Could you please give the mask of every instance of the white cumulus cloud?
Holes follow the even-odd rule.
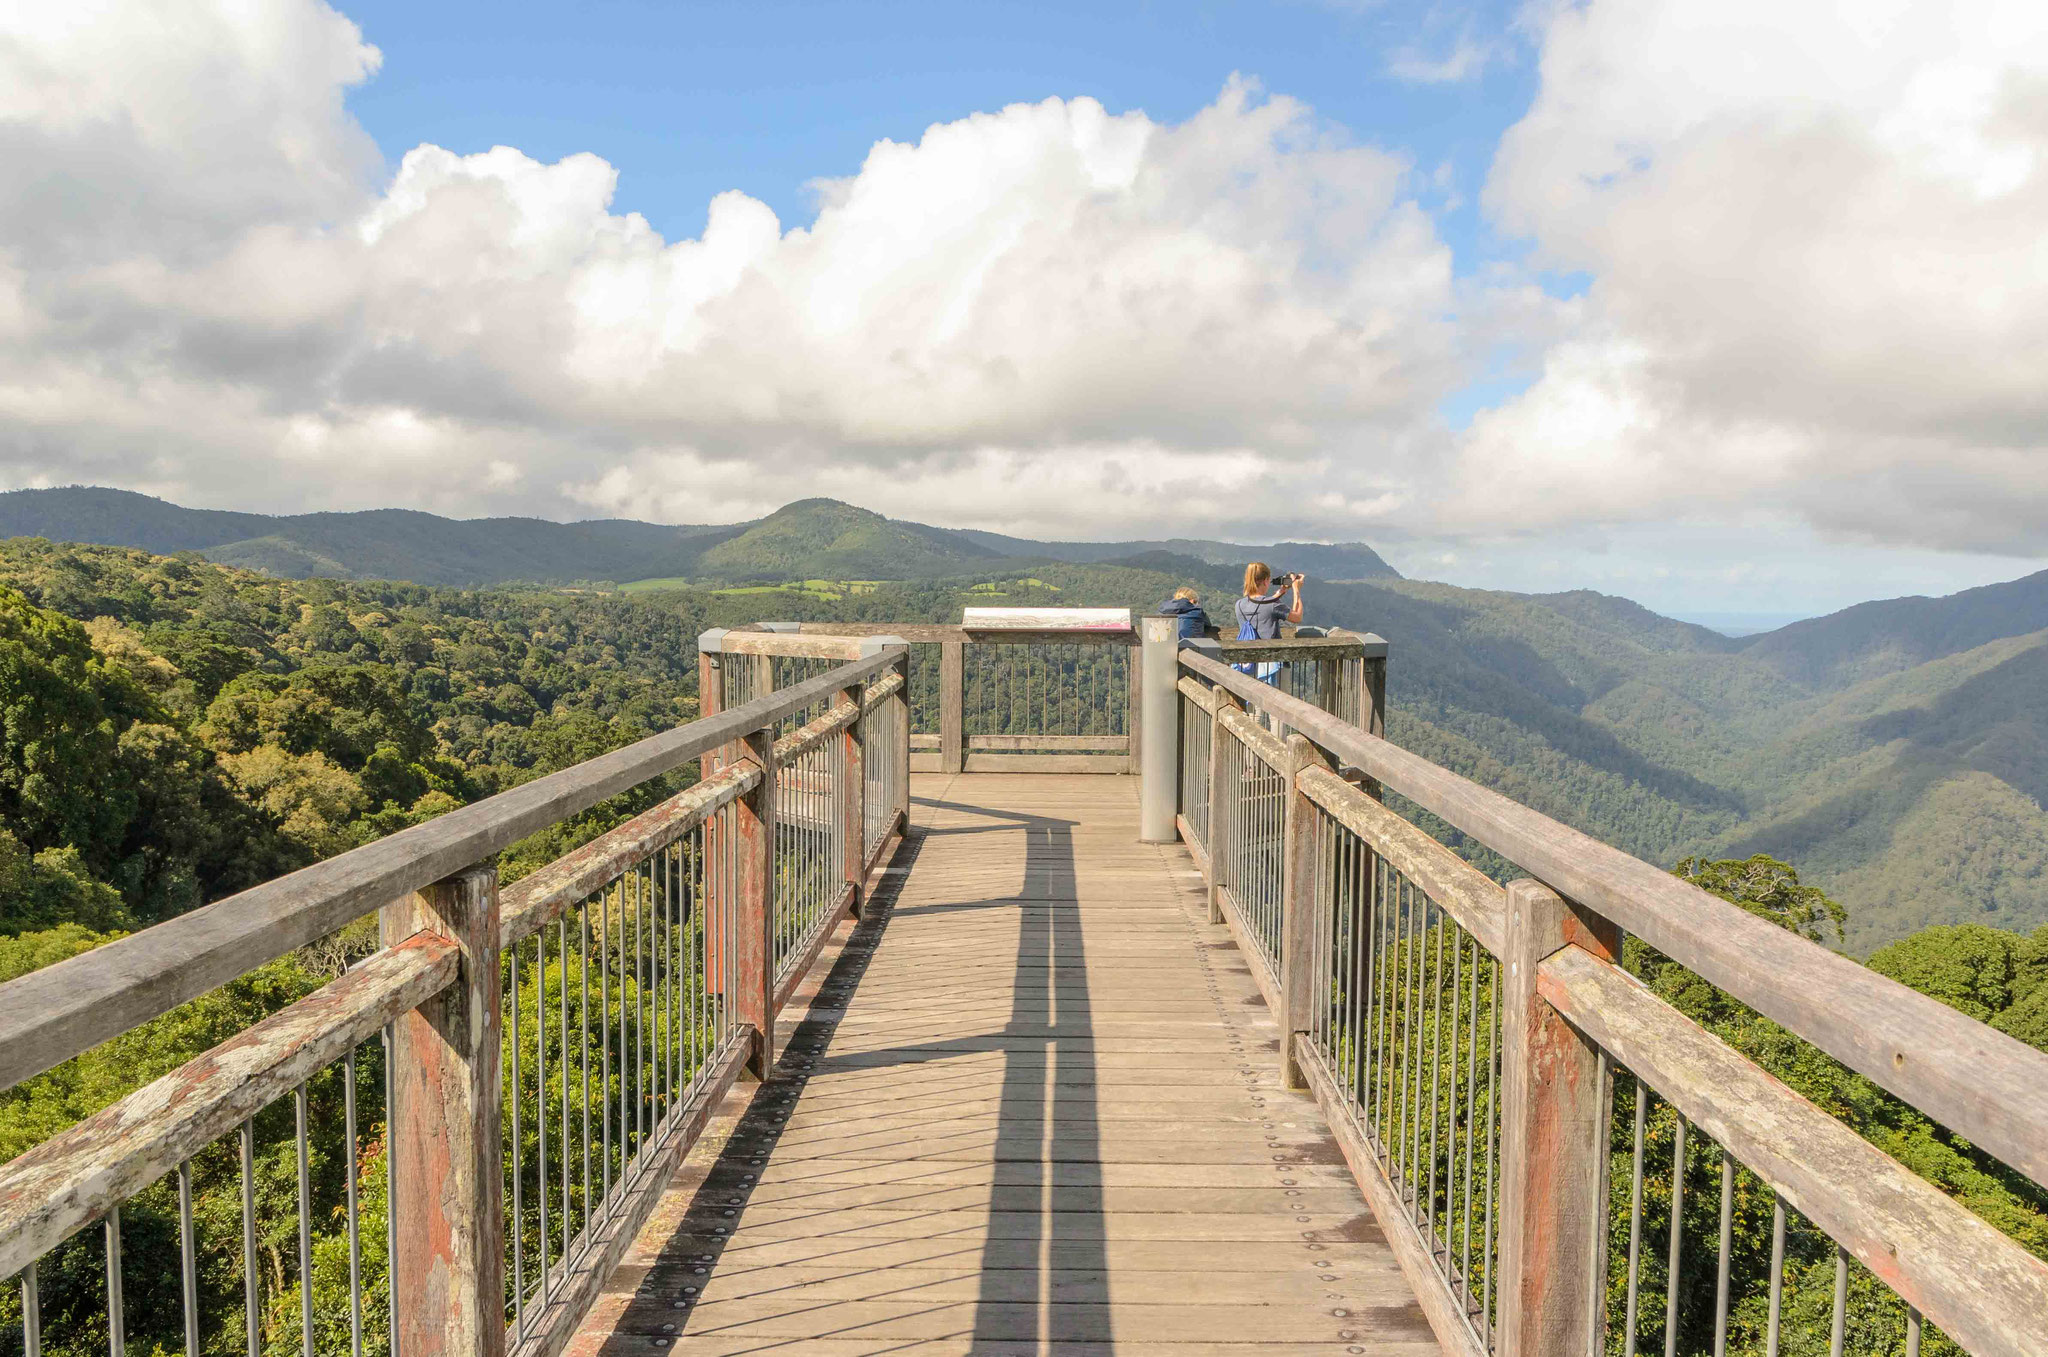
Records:
[[[614,511],[699,520],[838,487],[875,505],[1042,531],[1151,522],[1169,494],[1181,519],[1213,526],[1316,517],[1349,528],[1359,506],[1410,504],[1435,406],[1464,376],[1452,262],[1397,155],[1348,140],[1299,103],[1233,80],[1210,107],[1175,125],[1080,98],[1011,106],[876,144],[853,174],[819,183],[816,220],[793,226],[738,191],[712,200],[701,236],[671,242],[613,203],[616,170],[591,154],[543,164],[508,146],[469,156],[422,144],[385,170],[342,102],[380,59],[352,24],[321,4],[132,1],[8,24],[0,35],[0,146],[14,171],[0,180],[0,473],[13,483],[106,480],[211,502],[352,506],[395,501],[457,510]]]
[[[1501,143],[1484,199],[1501,227],[1534,240],[1539,264],[1584,273],[1591,281],[1529,391],[1476,419],[1458,471],[1460,516],[1529,528],[1760,508],[1791,511],[1822,530],[1851,538],[1962,550],[2048,554],[2048,67],[2048,11],[2035,0],[1836,0],[1788,5],[1760,0],[1596,0],[1554,8],[1541,31],[1541,93]]]

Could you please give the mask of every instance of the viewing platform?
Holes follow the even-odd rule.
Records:
[[[2048,1353],[2048,1263],[1759,1063],[1834,1060],[2024,1192],[2048,1192],[2048,1055],[1385,739],[1388,643],[1344,632],[1266,642],[1180,641],[1170,617],[1063,628],[1050,613],[1028,626],[763,623],[699,636],[698,719],[0,984],[0,1094],[374,913],[378,944],[339,976],[0,1165],[0,1357],[167,1351],[259,1357],[557,1357],[558,1353],[1395,1354],[1532,1357]],[[516,880],[499,880],[501,854],[547,830],[578,846]],[[1677,1006],[1707,993],[1762,1020],[1726,1041]]]
[[[746,1109],[688,1159],[570,1349],[577,1354],[641,1352],[672,1339],[682,1353],[977,1353],[1267,1354],[1366,1351],[1400,1357],[1441,1352],[1314,1099],[1279,1077],[1280,1030],[1225,926],[1211,924],[1201,872],[1177,845],[1137,847],[1137,787],[1130,777],[931,773],[912,779],[912,834],[873,915],[847,930],[796,998],[777,1082],[733,1095]]]

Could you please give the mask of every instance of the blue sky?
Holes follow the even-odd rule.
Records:
[[[392,161],[423,141],[466,153],[509,144],[542,161],[591,150],[622,170],[615,210],[640,212],[668,239],[699,235],[711,196],[734,187],[770,204],[786,228],[812,218],[811,179],[854,174],[875,141],[914,141],[929,125],[1052,96],[1095,96],[1113,112],[1136,109],[1177,124],[1212,102],[1234,71],[1309,104],[1340,134],[1403,154],[1425,181],[1450,164],[1452,193],[1424,193],[1440,211],[1440,229],[1466,268],[1502,253],[1478,210],[1476,196],[1500,133],[1526,110],[1535,87],[1531,49],[1511,33],[1512,4],[1450,9],[1398,3],[1070,3],[792,3],[787,0],[679,5],[611,0],[574,6],[368,2],[342,5],[384,55],[380,74],[350,95],[349,105]],[[1478,77],[1430,84],[1391,73],[1404,58],[1442,59],[1466,39],[1492,54]]]

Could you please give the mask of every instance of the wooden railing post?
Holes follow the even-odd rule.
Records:
[[[1386,725],[1386,657],[1384,644],[1377,637],[1368,635],[1365,639],[1369,647],[1377,642],[1381,653],[1367,655],[1361,660],[1362,674],[1359,696],[1360,708],[1355,719],[1360,728],[1377,737],[1384,737]]]
[[[957,773],[964,771],[965,753],[964,720],[964,641],[943,641],[941,645],[941,660],[939,682],[940,772]]]
[[[738,886],[733,915],[737,932],[732,988],[737,1019],[754,1027],[753,1045],[746,1064],[747,1072],[762,1083],[768,1079],[775,1061],[774,968],[772,933],[776,807],[776,766],[773,729],[752,732],[742,741],[747,755],[764,770],[758,786],[735,802],[734,828],[728,848],[734,858],[732,874]]]
[[[457,979],[450,988],[393,1022],[388,1150],[391,1157],[394,1256],[391,1277],[396,1349],[410,1357],[495,1357],[505,1351],[503,1177],[500,1123],[502,1098],[500,920],[496,870],[489,866],[471,869],[383,907],[379,928],[386,947],[424,930],[446,936],[460,947]]]
[[[864,683],[838,692],[834,700],[853,703],[856,718],[841,731],[841,778],[837,791],[841,815],[845,877],[851,892],[849,911],[855,918],[860,917],[867,864],[865,791],[866,777],[863,759],[863,740],[866,721],[864,703],[866,687]]]
[[[1570,945],[1611,961],[1619,952],[1619,931],[1608,921],[1582,913],[1542,884],[1524,879],[1508,886],[1501,977],[1501,1042],[1502,1082],[1499,1354],[1503,1357],[1553,1357],[1594,1352],[1600,1309],[1596,1293],[1604,1293],[1605,1175],[1610,1097],[1596,1048],[1537,993],[1537,968],[1545,958]]]
[[[1305,1088],[1308,1082],[1299,1062],[1299,1049],[1309,1033],[1311,1015],[1318,1000],[1315,983],[1318,845],[1315,805],[1298,788],[1299,773],[1311,767],[1329,767],[1328,757],[1305,737],[1295,733],[1287,739],[1286,798],[1283,810],[1280,987],[1283,1067],[1288,1088]]]
[[[908,810],[910,802],[910,744],[912,717],[909,650],[907,644],[897,669],[903,680],[895,699],[900,717],[896,726],[897,756],[895,764],[895,830],[906,838],[910,831]],[[895,637],[884,638],[894,643]]]
[[[700,719],[716,715],[724,710],[722,642],[728,628],[713,628],[698,634],[698,668],[699,688],[698,715]],[[706,752],[700,759],[700,780],[709,779],[725,761],[727,750],[721,748]]]

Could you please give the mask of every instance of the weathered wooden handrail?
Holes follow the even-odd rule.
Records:
[[[842,686],[897,664],[899,652],[892,650],[815,678],[520,786],[0,985],[0,1089],[11,1087],[381,906],[488,857],[526,836],[683,765],[790,713],[828,698]]]
[[[719,809],[758,785],[762,772],[756,764],[744,763],[726,768],[503,889],[501,900],[501,947],[509,948],[527,939],[582,899],[690,832]]]
[[[1506,891],[1434,839],[1333,772],[1318,768],[1306,770],[1298,777],[1303,793],[1365,842],[1400,873],[1422,889],[1495,956],[1500,955],[1504,944]]]
[[[0,1166],[0,1277],[11,1277],[56,1245],[175,1168],[201,1147],[219,1138],[377,1032],[384,1024],[446,989],[455,980],[457,946],[446,938],[424,933],[374,956],[316,992],[263,1019],[209,1052],[146,1085]]]
[[[2048,1056],[1930,998],[1744,911],[1670,874],[1459,776],[1191,649],[1181,650],[1181,666],[1301,732],[1327,751],[1529,871],[1567,898],[1605,917],[2040,1183],[2048,1184]]]
[[[1535,981],[1540,996],[1620,1063],[1630,1069],[1866,1266],[1891,1289],[1973,1354],[2038,1355],[2048,1331],[2048,1265],[1668,1005],[1625,971],[1568,946],[1541,962]]]
[[[0,1004],[50,992],[52,979],[103,988],[126,975],[154,996],[117,1009],[146,1021],[208,966],[256,967],[271,959],[276,940],[364,894],[413,879],[457,856],[481,855],[381,906],[382,948],[343,976],[0,1167],[0,1278],[20,1271],[30,1349],[41,1326],[37,1261],[82,1228],[104,1222],[109,1342],[122,1345],[121,1206],[172,1170],[180,1176],[187,1345],[200,1325],[190,1195],[192,1160],[240,1128],[245,1315],[253,1327],[264,1303],[254,1205],[257,1116],[282,1099],[295,1102],[302,1324],[313,1332],[309,1091],[316,1076],[343,1067],[350,1250],[357,1248],[356,1048],[382,1031],[386,1047],[392,1341],[413,1356],[504,1353],[506,1282],[512,1280],[520,1357],[557,1352],[743,1062],[764,1079],[775,1056],[775,1016],[903,828],[907,760],[887,747],[907,730],[906,651],[885,638],[866,638],[825,672],[293,876],[203,912],[210,929],[266,900],[284,907],[257,939],[193,954],[191,915],[0,988]],[[534,817],[565,818],[709,750],[738,745],[736,761],[502,891],[487,853],[532,830]],[[555,1167],[564,1202],[558,1270],[531,1288],[516,1267],[529,1222],[504,1217],[522,1194],[520,1112],[545,1118],[559,1095]],[[585,1198],[573,1243],[568,1232],[569,987],[578,984]],[[805,833],[829,826],[831,861],[777,838],[779,783],[805,807],[793,820]],[[541,991],[528,1023],[561,1024],[551,1085],[546,1039],[530,1027],[532,1085],[521,1076],[521,977]],[[8,1009],[12,1027],[86,1042],[105,1014],[37,1027],[34,1013]],[[589,1178],[592,1056],[598,1057],[603,1173]],[[776,911],[801,900],[801,939],[784,926],[775,956]],[[539,1206],[548,1209],[547,1131],[542,1121]],[[778,740],[777,724],[823,705],[824,711]],[[364,1300],[352,1265],[349,1310],[359,1326]],[[46,1047],[16,1069],[64,1058]],[[680,843],[716,820],[728,832]]]

